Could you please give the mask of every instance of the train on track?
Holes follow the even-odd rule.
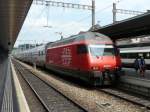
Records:
[[[44,45],[20,52],[16,53],[14,57],[22,61],[29,63],[36,63],[36,65],[45,67],[59,73],[69,76],[81,79],[92,85],[109,85],[115,83],[118,77],[121,66],[121,59],[119,53],[119,51],[110,38],[102,34],[94,32],[86,32],[75,35],[74,35],[68,38]]]
[[[122,66],[132,68],[134,67],[134,62],[136,58],[143,57],[145,59],[146,65],[146,69],[150,69],[150,44],[149,42],[146,42],[142,43],[134,43],[126,45],[121,45],[119,46],[120,50],[120,54],[122,59]]]

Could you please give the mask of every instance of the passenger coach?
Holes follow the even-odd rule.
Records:
[[[122,63],[124,67],[130,67],[130,68],[134,67],[134,62],[136,58],[143,57],[145,59],[146,65],[146,69],[150,69],[150,43],[137,43],[135,44],[123,45],[119,46],[120,48],[120,52],[122,60]]]

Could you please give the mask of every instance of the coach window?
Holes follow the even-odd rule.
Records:
[[[137,54],[135,53],[131,53],[129,58],[133,59],[137,57]]]
[[[133,57],[133,53],[128,53],[127,56],[128,59]]]
[[[43,54],[44,56],[45,54],[44,50],[43,52],[42,50]]]
[[[128,53],[127,56],[127,58],[132,58],[132,54]]]
[[[124,57],[124,56],[122,52],[120,55],[123,59]]]
[[[87,46],[83,44],[84,45],[77,45],[77,54],[84,54],[88,52],[87,47]]]
[[[147,55],[146,57],[146,53],[143,53],[143,58],[146,59]]]
[[[121,53],[121,57],[123,58],[127,58],[127,54],[125,53]]]
[[[137,58],[138,56],[137,52],[136,54],[135,52],[134,55],[135,53],[134,58]]]
[[[128,58],[128,53],[124,53],[124,58]]]
[[[134,58],[138,58],[138,53],[136,53],[136,57]]]
[[[143,53],[139,53],[138,55],[139,57],[143,57]]]
[[[126,53],[121,53],[122,58],[126,58]]]

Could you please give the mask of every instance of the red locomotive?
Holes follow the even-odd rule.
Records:
[[[120,70],[121,66],[121,60],[119,54],[119,52],[110,38],[102,34],[94,32],[86,32],[76,35],[72,36],[68,38],[41,46],[28,50],[18,53],[17,53],[15,57],[23,61],[30,63],[36,63],[36,65],[41,66],[46,66],[46,68],[50,69],[57,72],[74,77],[79,78],[87,82],[92,85],[105,85],[115,83],[118,75],[118,71]]]
[[[115,46],[110,38],[106,36],[99,33],[93,32],[86,32],[84,33],[72,36],[69,38],[64,39],[51,44],[46,46],[46,67],[55,71],[74,77],[79,78],[93,85],[105,85],[114,83],[116,81],[118,74],[117,74],[120,69],[121,65],[121,61],[118,50]]]

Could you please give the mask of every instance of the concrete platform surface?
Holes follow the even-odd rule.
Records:
[[[138,78],[142,79],[146,79],[150,80],[150,70],[146,70],[144,76],[144,77],[140,75],[140,74],[139,70],[137,73],[134,68],[123,68],[123,71],[125,71],[125,75]]]
[[[132,68],[123,68],[123,70],[125,73],[126,74],[122,75],[120,81],[126,83],[139,86],[141,87],[150,88],[150,70],[146,70],[145,75],[144,77],[140,75],[139,71],[137,72]]]
[[[30,112],[29,109],[28,109],[23,108],[25,104],[25,102],[23,98],[24,97],[22,93],[21,94],[21,90],[20,88],[22,87],[19,87],[19,82],[17,82],[16,78],[14,73],[15,73],[13,69],[12,70],[12,66],[10,58],[1,54],[0,57],[0,112]],[[22,103],[22,104],[19,102],[21,99]],[[26,106],[28,108],[27,103]],[[20,90],[18,90],[19,88]]]

